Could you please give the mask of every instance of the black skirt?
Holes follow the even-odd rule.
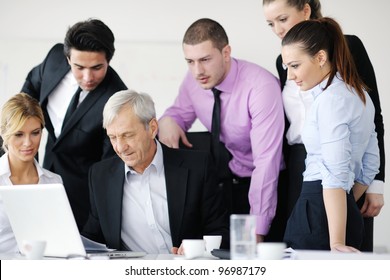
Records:
[[[321,181],[311,181],[309,182],[303,182],[301,193],[288,221],[284,237],[284,241],[290,247],[294,249],[315,250],[330,250],[330,244],[327,218],[323,198],[323,189]],[[364,228],[362,216],[355,202],[352,191],[347,196],[347,215],[346,238],[346,245],[360,249],[364,235]]]

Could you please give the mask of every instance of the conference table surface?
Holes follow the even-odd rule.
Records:
[[[367,253],[363,252],[357,253],[339,253],[327,251],[303,250],[293,250],[288,254],[290,255],[282,260],[390,260],[390,253]],[[170,254],[147,254],[146,256],[134,258],[128,258],[126,259],[139,260],[188,260],[183,256],[176,255]],[[0,260],[26,260],[26,257],[20,254],[11,253],[13,254],[0,254]],[[221,260],[213,256],[205,256],[200,258],[195,258],[198,260]],[[64,259],[64,258],[45,257],[44,260],[49,260]]]

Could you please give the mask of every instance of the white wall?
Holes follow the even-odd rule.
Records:
[[[129,87],[151,94],[155,101],[158,117],[171,104],[176,95],[180,81],[186,71],[186,67],[181,50],[181,41],[186,28],[195,20],[201,17],[210,17],[220,22],[225,28],[229,36],[232,48],[233,56],[258,63],[276,74],[275,59],[280,51],[280,42],[266,24],[263,16],[261,0],[138,0],[113,0],[109,1],[93,0],[69,0],[65,1],[39,0],[32,1],[24,0],[0,0],[0,105],[11,95],[19,92],[27,73],[32,67],[41,62],[51,46],[57,42],[62,42],[67,28],[78,21],[93,17],[101,18],[113,31],[116,37],[116,53],[111,64],[119,73]],[[333,17],[341,23],[345,33],[358,35],[363,41],[376,71],[386,131],[390,128],[390,118],[387,108],[390,99],[385,80],[386,67],[390,66],[390,59],[388,54],[389,42],[388,34],[390,25],[387,18],[390,4],[387,0],[362,1],[350,0],[322,0],[323,14]],[[375,219],[375,246],[386,246],[390,251],[390,193],[385,198],[386,204],[380,216]],[[196,123],[193,129],[203,129],[200,124]],[[389,175],[389,163],[385,169]],[[387,134],[385,142],[389,147]]]

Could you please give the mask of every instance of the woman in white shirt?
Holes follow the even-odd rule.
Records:
[[[25,93],[20,93],[13,96],[3,105],[1,113],[0,130],[0,134],[3,140],[2,148],[6,152],[0,159],[0,187],[4,185],[35,184],[62,183],[61,177],[41,167],[35,159],[38,151],[42,135],[42,130],[44,126],[44,117],[38,101]],[[12,253],[19,252],[16,241],[1,198],[0,196],[0,253]]]
[[[378,143],[374,122],[375,108],[357,71],[346,40],[338,23],[328,17],[323,19],[303,21],[291,28],[282,40],[282,55],[283,63],[288,70],[288,79],[295,82],[302,91],[310,92],[313,97],[313,102],[306,118],[302,133],[302,140],[307,151],[306,165],[301,193],[288,221],[284,238],[285,242],[294,249],[311,249],[350,252],[358,251],[361,246],[364,234],[363,218],[355,202],[362,195],[378,173],[380,164]]]

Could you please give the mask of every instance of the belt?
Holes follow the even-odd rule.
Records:
[[[236,175],[232,174],[229,178],[227,178],[220,180],[220,185],[223,185],[225,183],[232,182],[232,184],[250,184],[251,180],[251,177],[240,177]]]
[[[252,177],[241,177],[234,175],[233,174],[232,179],[233,184],[250,184],[251,178]]]

